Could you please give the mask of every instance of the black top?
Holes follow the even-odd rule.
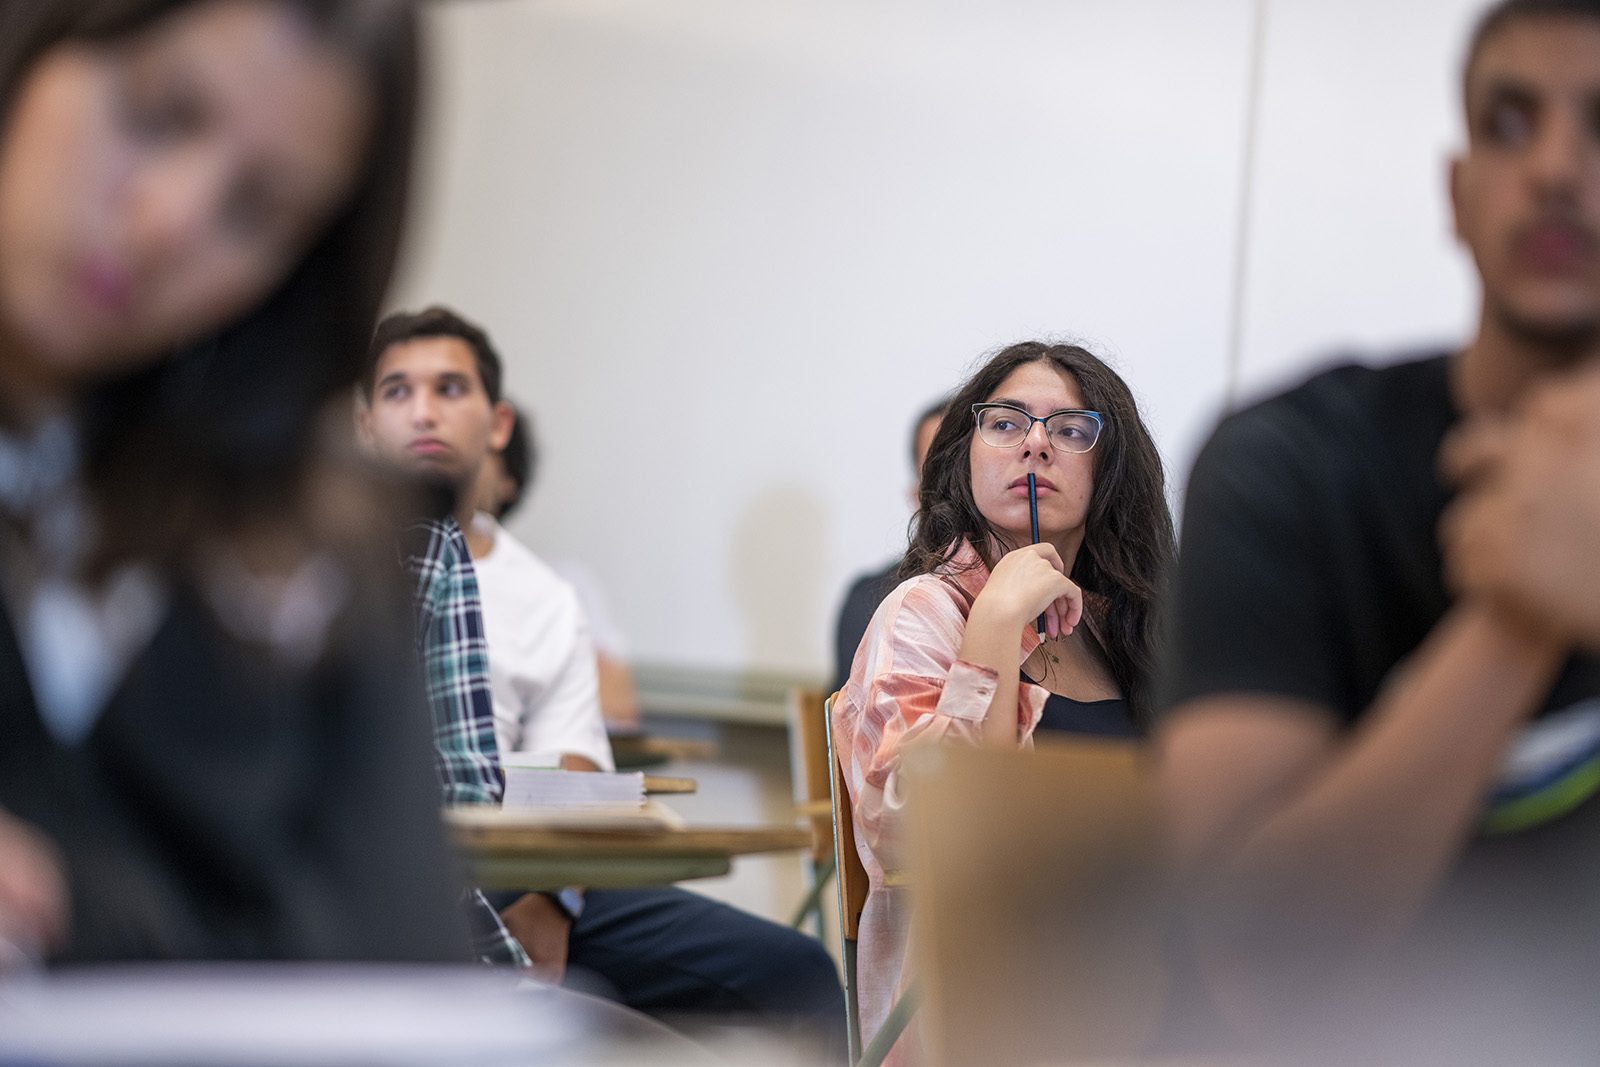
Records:
[[[1309,700],[1349,725],[1362,717],[1386,680],[1440,620],[1452,602],[1442,580],[1436,528],[1451,491],[1437,475],[1436,458],[1446,431],[1458,420],[1448,387],[1447,355],[1381,368],[1341,366],[1225,420],[1201,452],[1188,485],[1181,551],[1174,584],[1167,660],[1157,705],[1164,709],[1211,693],[1256,692]],[[1475,838],[1417,931],[1417,943],[1434,945],[1441,956],[1413,955],[1445,964],[1453,981],[1471,973],[1495,975],[1475,996],[1530,967],[1553,985],[1593,991],[1600,979],[1600,807],[1592,797],[1567,813],[1519,831]],[[1555,686],[1543,711],[1583,712],[1600,690],[1600,662],[1574,656]],[[1419,962],[1418,987],[1441,987]],[[1475,973],[1469,958],[1486,966]]]
[[[1137,739],[1139,734],[1133,722],[1125,699],[1120,697],[1091,701],[1083,701],[1050,692],[1035,731],[1055,732],[1075,735]],[[1037,685],[1026,673],[1021,673],[1022,680]]]
[[[900,562],[896,559],[880,571],[860,576],[852,584],[841,607],[836,626],[836,650],[833,692],[840,692],[849,678],[855,655],[877,608],[896,587],[895,573]]]
[[[1130,717],[1126,702],[1122,697],[1093,701],[1082,701],[1052,693],[1048,697],[1036,730],[1058,732],[1079,735],[1136,739],[1139,735]]]
[[[424,699],[409,636],[409,605],[397,587],[392,597],[360,597],[332,631],[328,650],[312,669],[291,670],[228,636],[196,595],[177,590],[169,615],[129,670],[87,739],[73,748],[59,744],[39,719],[9,620],[0,611],[0,806],[41,828],[59,848],[66,864],[72,907],[70,941],[57,958],[64,962],[171,959],[316,959],[442,961],[470,959],[465,924],[456,902],[459,873],[442,837]]]

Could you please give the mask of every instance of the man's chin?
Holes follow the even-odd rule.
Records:
[[[401,464],[406,471],[420,479],[455,483],[462,481],[462,474],[442,459],[436,460],[430,457],[407,453],[403,458]]]
[[[452,493],[460,493],[468,481],[460,471],[445,463],[430,462],[424,458],[412,455],[406,457],[400,468],[412,479],[420,484],[444,486],[449,487]]]
[[[1544,350],[1552,357],[1563,360],[1576,360],[1593,354],[1600,345],[1600,308],[1569,311],[1538,312],[1502,304],[1493,309],[1496,318],[1507,333],[1520,342]]]

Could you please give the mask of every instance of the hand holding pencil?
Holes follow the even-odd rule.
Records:
[[[1062,559],[1054,546],[1045,542],[1021,547],[1008,553],[997,562],[988,583],[975,601],[969,621],[969,629],[979,617],[993,621],[1014,633],[1033,622],[1044,626],[1043,637],[1071,633],[1081,619],[1083,600],[1081,589],[1065,575]]]

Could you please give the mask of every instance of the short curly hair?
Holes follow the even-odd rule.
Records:
[[[369,347],[366,371],[362,378],[362,393],[370,403],[376,384],[377,367],[384,353],[393,345],[430,337],[449,337],[461,340],[473,351],[482,385],[492,404],[500,402],[503,376],[502,362],[484,330],[447,307],[435,305],[418,312],[400,312],[389,315],[377,325]]]

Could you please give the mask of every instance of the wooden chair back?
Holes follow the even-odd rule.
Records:
[[[844,986],[847,1016],[847,1039],[849,1062],[856,1065],[863,1056],[856,958],[860,919],[868,894],[868,877],[857,851],[850,797],[832,732],[831,712],[837,693],[826,700],[824,716],[831,796],[842,949],[845,977]]]
[[[1003,1067],[1137,1056],[1153,1034],[1164,1005],[1167,974],[1161,947],[1165,924],[1156,806],[1140,748],[1130,743],[1041,740],[1033,752],[992,750],[952,745],[908,753],[904,769],[915,861],[915,932],[922,955],[922,1036],[935,1067]]]
[[[811,857],[813,864],[821,865],[833,859],[834,851],[832,805],[832,782],[827,722],[828,696],[822,689],[796,687],[789,694],[791,771],[797,807],[806,814],[813,827],[814,841]]]
[[[825,715],[831,793],[833,804],[833,830],[838,877],[843,938],[850,942],[858,941],[860,917],[868,894],[868,876],[858,854],[853,821],[853,811],[841,761],[835,748],[831,725],[831,708],[836,694],[826,702]]]

